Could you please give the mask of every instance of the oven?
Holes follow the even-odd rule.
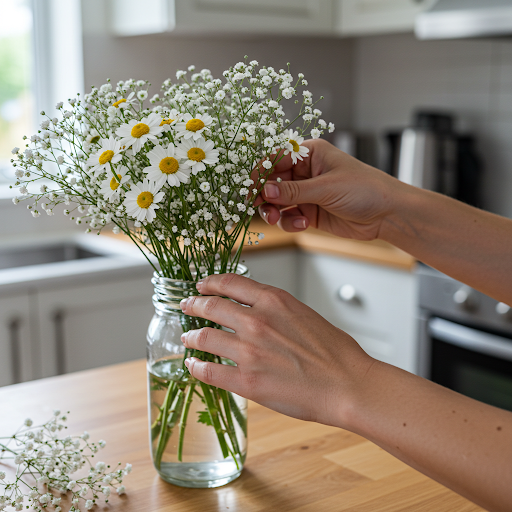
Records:
[[[418,269],[419,289],[419,372],[422,376],[465,395],[495,406],[512,411],[512,311],[510,307],[468,287],[429,267],[420,264]]]

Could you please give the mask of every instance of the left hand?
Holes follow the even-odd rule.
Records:
[[[186,347],[212,353],[233,360],[238,366],[232,366],[200,361],[197,357],[187,359],[186,364],[192,376],[208,384],[228,390],[292,417],[350,428],[349,412],[352,400],[373,361],[351,337],[325,320],[321,316],[286,292],[234,274],[210,275],[196,286],[201,294],[182,301],[181,306],[184,314],[204,318],[232,329],[234,333],[208,327],[184,333],[181,339]],[[238,303],[222,297],[229,297]]]

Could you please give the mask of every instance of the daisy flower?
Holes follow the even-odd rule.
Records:
[[[143,182],[138,182],[136,185],[132,184],[129,192],[127,192],[123,203],[126,209],[127,214],[131,216],[140,222],[145,221],[152,222],[156,216],[155,210],[161,207],[157,204],[164,198],[164,193],[159,191],[161,186],[144,178]]]
[[[113,107],[119,108],[123,109],[129,107],[133,102],[134,104],[136,100],[135,96],[135,92],[131,92],[129,96],[126,98],[121,98],[112,104]]]
[[[91,154],[87,161],[87,165],[94,175],[99,175],[103,172],[109,170],[109,165],[118,163],[122,159],[121,150],[121,143],[112,136],[107,139],[100,139],[101,147],[96,153]]]
[[[288,140],[285,144],[285,150],[284,155],[290,153],[294,166],[297,162],[297,160],[301,160],[308,155],[309,149],[301,145],[305,138],[299,136],[297,132],[292,130],[288,130],[288,133],[284,132],[285,140]]]
[[[212,141],[201,138],[194,141],[189,139],[184,141],[176,147],[176,155],[181,159],[188,159],[184,164],[191,167],[194,175],[206,169],[206,165],[204,164],[213,165],[219,161],[219,151],[215,149]]]
[[[175,125],[181,117],[181,113],[176,110],[177,109],[172,109],[171,111],[167,112],[163,115],[167,116],[161,120],[160,126],[162,126],[164,132],[171,130],[171,126]]]
[[[148,116],[139,121],[135,119],[130,120],[128,123],[122,125],[116,130],[116,134],[121,137],[121,145],[131,146],[134,154],[138,153],[147,140],[155,141],[157,137],[162,131],[163,129],[160,125],[162,119],[160,115],[156,113],[152,113]]]
[[[200,138],[203,131],[213,122],[213,118],[207,114],[197,114],[194,118],[191,114],[187,113],[183,117],[183,121],[176,124],[177,136],[186,139],[192,138],[196,140]]]
[[[100,183],[100,193],[103,195],[104,199],[112,203],[119,201],[121,188],[120,186],[129,181],[130,177],[127,173],[129,169],[125,166],[119,166],[115,171],[117,178],[111,175],[113,174],[108,172],[106,179]]]
[[[143,169],[148,179],[156,182],[160,187],[166,182],[171,186],[178,186],[182,183],[188,183],[191,170],[189,166],[180,163],[175,157],[175,147],[171,142],[167,148],[157,145],[147,155],[150,161],[151,165]]]

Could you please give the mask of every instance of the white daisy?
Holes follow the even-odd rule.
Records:
[[[157,145],[147,155],[150,161],[151,165],[143,169],[148,179],[157,182],[160,187],[166,182],[171,186],[178,186],[182,183],[188,183],[191,170],[189,166],[180,163],[175,157],[175,147],[171,142],[167,148]]]
[[[125,166],[119,166],[115,171],[117,178],[111,175],[113,174],[108,172],[106,179],[100,183],[100,193],[103,195],[104,199],[112,203],[119,201],[121,188],[119,187],[129,181],[130,177],[127,173],[129,169]]]
[[[126,98],[121,98],[112,104],[113,107],[119,108],[123,109],[129,107],[133,102],[134,104],[136,100],[135,96],[135,92],[131,92],[129,96]]]
[[[191,167],[194,175],[206,169],[206,165],[204,164],[213,165],[219,161],[219,151],[215,149],[212,141],[201,138],[194,141],[189,139],[184,141],[176,147],[176,155],[181,159],[188,159],[184,164]]]
[[[164,113],[165,117],[161,120],[160,126],[162,126],[164,132],[167,131],[171,130],[171,126],[176,125],[179,120],[182,114],[175,109],[170,110],[172,111]]]
[[[160,115],[156,113],[152,113],[148,116],[139,121],[135,119],[133,119],[127,123],[122,125],[116,130],[116,134],[121,137],[121,144],[128,146],[131,146],[134,154],[138,153],[144,144],[148,139],[154,141],[163,129],[160,125],[162,119]]]
[[[156,216],[155,210],[161,207],[157,204],[163,199],[165,194],[163,192],[159,192],[160,188],[157,183],[144,179],[143,182],[138,182],[136,185],[132,184],[130,191],[126,193],[125,199],[123,203],[126,209],[127,214],[133,217],[139,222],[145,221],[152,222]]]
[[[299,136],[298,132],[292,130],[288,130],[288,133],[284,132],[285,140],[287,139],[285,146],[285,150],[284,155],[290,153],[294,166],[297,162],[297,160],[301,160],[308,155],[309,149],[301,145],[305,138]]]
[[[116,164],[122,159],[121,150],[121,143],[112,136],[107,139],[100,139],[101,147],[96,153],[91,154],[87,161],[87,165],[93,174],[97,176],[103,172],[109,170],[109,164]]]
[[[213,118],[207,114],[197,114],[194,118],[191,114],[187,113],[183,115],[183,121],[176,124],[177,136],[187,139],[193,138],[195,140],[199,139],[203,131],[213,122]]]

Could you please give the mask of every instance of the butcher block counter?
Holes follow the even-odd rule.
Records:
[[[249,407],[249,445],[247,462],[241,477],[228,485],[215,489],[190,489],[177,487],[160,480],[150,461],[147,421],[146,369],[144,360],[131,362],[0,388],[0,436],[10,435],[29,416],[37,423],[50,419],[53,410],[70,411],[66,435],[80,434],[86,429],[91,435],[91,440],[106,439],[107,447],[99,453],[100,459],[108,464],[133,463],[133,472],[125,478],[127,494],[122,496],[113,495],[106,506],[103,502],[92,510],[135,512],[190,512],[323,511],[394,512],[403,511],[468,512],[482,509],[407,466],[365,439],[344,430],[289,418],[253,403]]]

